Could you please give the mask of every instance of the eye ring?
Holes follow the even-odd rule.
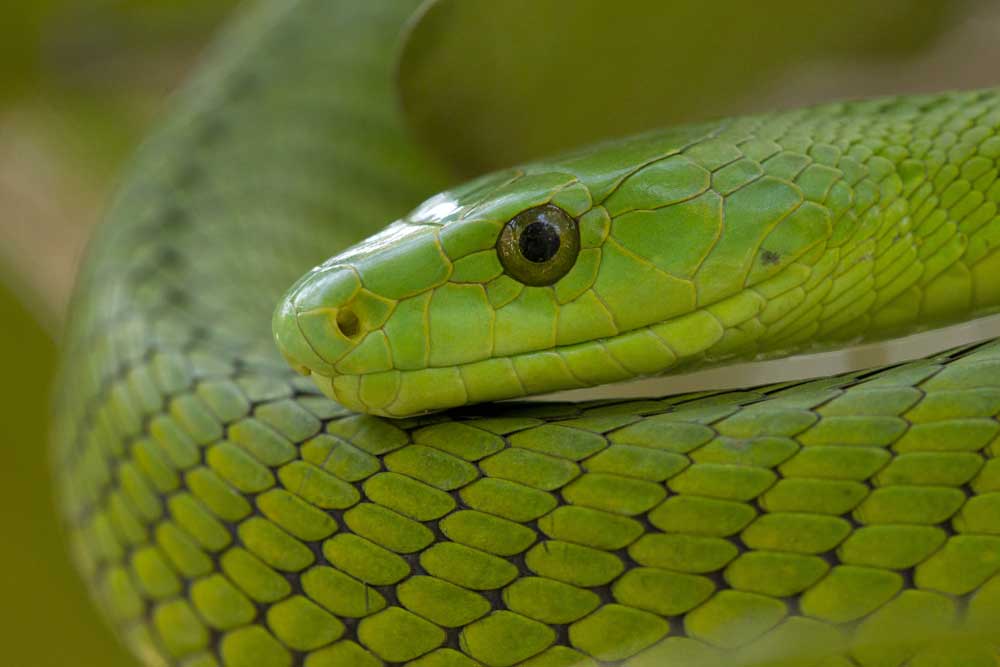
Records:
[[[580,236],[577,221],[560,208],[550,203],[525,210],[507,222],[501,232],[496,245],[499,259],[506,273],[523,284],[531,286],[547,286],[555,283],[573,268],[580,249]]]

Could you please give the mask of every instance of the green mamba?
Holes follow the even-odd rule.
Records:
[[[915,362],[810,381],[628,401],[533,404],[484,401],[885,336],[990,312],[999,303],[1000,93],[985,91],[860,102],[679,128],[613,143],[453,187],[446,169],[407,135],[392,94],[392,47],[418,2],[261,1],[232,23],[158,132],[140,150],[84,263],[66,339],[54,424],[53,466],[72,554],[104,615],[143,664],[185,667],[597,667],[996,667],[1000,651],[1000,343],[972,345]],[[275,348],[269,324],[283,292],[309,267],[319,265],[288,292],[274,319],[279,344],[300,377]],[[391,219],[401,221],[353,248]]]

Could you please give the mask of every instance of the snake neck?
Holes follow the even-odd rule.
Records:
[[[881,338],[995,311],[1000,302],[1000,286],[995,279],[1000,266],[997,206],[1000,196],[996,161],[1000,154],[1000,97],[994,90],[942,96],[880,100],[839,106],[840,113],[782,114],[762,126],[760,141],[766,145],[771,134],[793,119],[799,121],[777,141],[782,151],[758,163],[765,173],[775,174],[800,190],[806,201],[803,207],[818,206],[815,215],[830,217],[830,234],[774,277],[751,288],[765,304],[753,325],[763,329],[759,350],[799,349],[807,340],[823,343]]]

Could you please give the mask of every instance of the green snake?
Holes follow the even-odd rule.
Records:
[[[1000,304],[1000,92],[986,91],[874,100],[692,125],[613,142],[454,186],[447,169],[408,138],[392,98],[390,50],[415,3],[300,0],[259,4],[230,26],[161,128],[140,150],[88,255],[75,297],[56,406],[55,467],[72,554],[106,617],[138,657],[148,665],[498,667],[780,665],[837,667],[996,666],[1000,653],[1000,344],[990,342],[887,368],[742,390],[584,403],[506,403],[493,401],[718,363],[878,338],[995,311]]]

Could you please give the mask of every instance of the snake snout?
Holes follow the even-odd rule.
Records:
[[[273,325],[275,339],[281,352],[294,368],[330,379],[341,374],[363,374],[391,369],[387,345],[381,342],[379,330],[385,323],[395,306],[394,302],[378,295],[363,287],[356,271],[349,266],[319,267],[306,275],[285,297],[274,314]]]

